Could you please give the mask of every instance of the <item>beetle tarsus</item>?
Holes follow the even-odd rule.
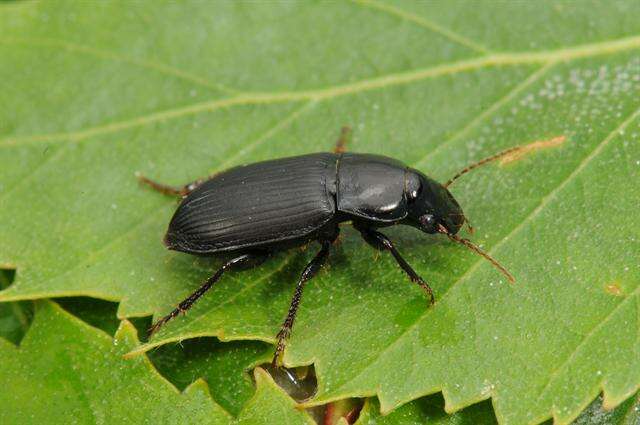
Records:
[[[378,250],[386,250],[390,252],[400,267],[408,276],[411,281],[419,285],[425,292],[430,301],[430,305],[435,304],[435,297],[432,289],[413,269],[400,254],[388,237],[377,231],[366,227],[356,226],[365,241]]]
[[[435,302],[435,297],[432,289],[423,279],[418,276],[418,279],[414,281],[416,283],[424,290],[426,294],[429,299],[429,304],[434,306]]]
[[[291,328],[284,329],[283,327],[278,333],[276,337],[277,341],[276,349],[273,357],[272,364],[273,368],[279,368],[282,361],[282,357],[286,343],[289,337],[291,332]]]
[[[331,245],[334,240],[326,240],[321,242],[323,247],[308,264],[305,268],[296,286],[295,292],[290,305],[288,313],[277,336],[277,344],[272,363],[274,367],[278,367],[286,345],[286,342],[291,332],[302,296],[305,283],[314,277],[325,263],[327,259]]]

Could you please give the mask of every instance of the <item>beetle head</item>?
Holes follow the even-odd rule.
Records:
[[[405,193],[408,203],[408,210],[407,223],[427,233],[443,233],[442,228],[446,229],[446,233],[454,235],[458,232],[466,220],[462,209],[446,187],[416,170],[408,169],[405,175]]]
[[[405,223],[413,226],[427,233],[438,233],[446,235],[449,239],[465,246],[490,262],[508,278],[511,283],[515,281],[514,277],[499,263],[488,254],[470,241],[457,235],[462,226],[467,220],[460,206],[445,186],[433,180],[416,170],[408,169],[405,174],[405,195],[407,200],[408,214]]]

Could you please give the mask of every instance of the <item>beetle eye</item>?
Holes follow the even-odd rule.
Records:
[[[431,227],[435,226],[436,222],[435,218],[432,214],[427,214],[422,216],[419,219],[420,223],[425,227]]]
[[[421,226],[421,231],[428,233],[436,233],[437,231],[438,224],[435,216],[431,214],[426,214],[419,217],[419,221]]]

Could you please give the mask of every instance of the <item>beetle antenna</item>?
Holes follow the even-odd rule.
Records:
[[[503,159],[503,163],[517,159],[525,153],[532,150],[554,146],[556,146],[562,143],[566,140],[566,136],[558,136],[548,140],[539,141],[528,144],[512,147],[480,160],[480,161],[470,164],[455,175],[443,185],[445,188],[452,184],[456,180],[463,175],[476,168],[485,164],[499,159]]]
[[[474,169],[493,161],[497,160],[507,155],[512,154],[523,149],[523,146],[517,146],[502,151],[471,164],[467,166],[460,171],[445,183],[444,186],[446,188],[463,175],[473,170]]]
[[[503,266],[496,260],[487,253],[482,250],[476,245],[469,240],[450,233],[443,227],[445,226],[440,225],[439,232],[444,234],[451,240],[459,243],[466,246],[468,248],[483,257],[487,260],[503,274],[504,274],[511,283],[515,283],[515,279],[511,273]]]

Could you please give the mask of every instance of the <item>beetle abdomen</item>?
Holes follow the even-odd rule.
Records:
[[[335,186],[336,154],[319,153],[256,163],[230,169],[205,182],[183,199],[171,221],[165,240],[169,248],[181,251],[204,254],[257,246],[304,237],[318,230],[335,216],[335,200],[329,190]]]

